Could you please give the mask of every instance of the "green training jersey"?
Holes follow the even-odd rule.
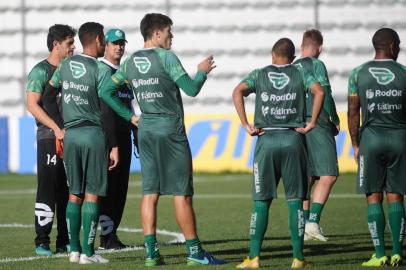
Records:
[[[255,128],[278,127],[303,127],[305,124],[305,95],[307,90],[316,81],[312,75],[305,69],[290,64],[280,66],[272,65],[252,71],[243,81],[249,87],[250,91],[256,94],[254,122]]]
[[[100,63],[96,58],[82,54],[79,54],[63,60],[54,73],[50,81],[51,85],[54,87],[62,87],[62,106],[64,125],[66,129],[77,125],[87,121],[91,122],[96,125],[101,126],[101,111],[99,102],[98,91],[103,81],[108,78],[107,73],[99,72],[99,66],[104,64]]]
[[[360,99],[362,116],[362,127],[369,125],[398,129],[396,128],[406,129],[406,67],[392,60],[386,59],[384,60],[373,60],[365,63],[351,71],[349,79],[348,92],[348,96],[359,95]]]
[[[119,70],[111,77],[116,84],[121,85],[127,81],[133,90],[138,101],[140,109],[143,114],[154,114],[178,116],[184,118],[183,105],[179,88],[176,84],[176,81],[185,74],[187,74],[177,56],[171,51],[160,48],[151,48],[137,51],[129,57],[121,64]]]
[[[50,79],[55,71],[56,67],[52,65],[45,59],[34,66],[30,72],[27,79],[26,92],[33,92],[38,93],[42,95],[45,88],[46,84]],[[55,138],[53,130],[46,126],[41,123],[36,119],[37,129],[37,140],[46,139],[53,139]],[[38,105],[43,108],[42,100]],[[57,101],[59,105],[60,99],[58,96]]]
[[[331,88],[327,71],[325,66],[323,62],[315,58],[308,57],[304,57],[299,59],[294,62],[295,65],[302,67],[312,74],[314,78],[318,81],[323,88],[325,93],[325,97],[322,110],[321,111],[318,120],[318,124],[323,127],[331,127],[331,124],[338,125],[339,121],[334,101],[332,97]],[[306,95],[306,118],[312,118],[313,102],[313,94],[309,90]]]

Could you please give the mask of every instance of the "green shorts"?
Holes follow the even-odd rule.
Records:
[[[71,128],[67,129],[64,138],[64,161],[69,188],[69,193],[77,195],[88,193],[100,196],[105,196],[107,189],[108,150],[104,133],[101,127],[95,126],[83,126],[85,127]]]
[[[281,176],[284,184],[286,199],[302,198],[303,199],[307,197],[307,191],[308,187],[307,178],[307,159],[304,136],[293,130],[270,130],[258,138],[255,149],[253,172],[254,175],[253,180],[252,191],[254,200],[267,200],[273,198],[277,198],[277,188]]]
[[[404,195],[406,191],[406,129],[391,129],[376,127],[368,127],[362,130],[360,138],[360,154],[358,168],[358,192],[367,194],[377,192],[381,192],[385,191]]]
[[[177,195],[182,196],[192,196],[194,192],[193,188],[192,165],[192,157],[183,122],[179,117],[141,115],[138,134],[143,191],[143,194]]]
[[[321,127],[318,125],[305,135],[309,162],[309,170],[310,176],[314,177],[327,176],[338,176],[339,174],[337,156],[335,139],[331,130],[331,129]]]

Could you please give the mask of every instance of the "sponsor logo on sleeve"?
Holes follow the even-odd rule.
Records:
[[[81,77],[86,74],[86,69],[83,63],[82,63],[75,61],[70,61],[69,63],[70,69],[72,73],[72,76],[76,79],[80,78]]]

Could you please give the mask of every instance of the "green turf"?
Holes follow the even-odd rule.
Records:
[[[194,206],[197,214],[199,236],[205,248],[221,258],[229,261],[228,265],[211,268],[231,269],[248,254],[248,230],[251,206],[250,192],[251,188],[251,176],[247,174],[200,174],[195,176],[195,195]],[[305,257],[314,263],[311,269],[361,269],[360,264],[372,254],[373,250],[366,223],[366,204],[363,196],[354,196],[355,177],[352,173],[340,177],[333,191],[333,195],[323,212],[321,224],[326,235],[331,239],[327,242],[305,242]],[[19,258],[34,257],[34,228],[8,228],[0,227],[0,269],[84,269],[82,265],[68,263],[67,257],[14,262],[4,262],[5,258],[15,259]],[[32,225],[34,220],[34,207],[36,179],[33,175],[11,175],[0,175],[0,224],[21,224]],[[287,206],[283,196],[283,190],[280,186],[280,198],[274,201],[271,206],[269,224],[261,255],[261,266],[273,269],[289,269],[292,257],[287,221]],[[112,261],[107,265],[89,265],[86,269],[133,269],[144,268],[144,250],[124,252],[103,255]],[[132,175],[127,203],[121,227],[140,228],[139,208],[140,196],[140,175]],[[161,269],[184,269],[186,265],[186,250],[184,244],[167,244],[173,237],[157,235],[161,246],[161,253],[165,259],[166,265]],[[159,204],[158,219],[158,228],[176,232],[180,232],[173,218],[173,207],[171,197],[162,197]],[[142,235],[138,233],[118,232],[123,243],[142,246]],[[390,237],[386,233],[386,242],[389,249]],[[51,239],[55,240],[54,232]],[[202,267],[192,267],[198,269]]]

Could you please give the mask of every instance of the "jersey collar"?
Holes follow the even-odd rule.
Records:
[[[82,55],[81,56],[93,59],[98,59],[92,56],[81,53],[78,55]]]
[[[290,65],[292,64],[288,64],[280,65],[272,64],[272,66],[279,67],[285,67]]]
[[[373,59],[373,61],[382,62],[388,61],[392,61],[392,62],[396,60],[390,59]]]
[[[119,67],[119,65],[114,64],[110,62],[110,61],[105,58],[101,58],[103,59],[100,59],[100,61],[117,70]]]

